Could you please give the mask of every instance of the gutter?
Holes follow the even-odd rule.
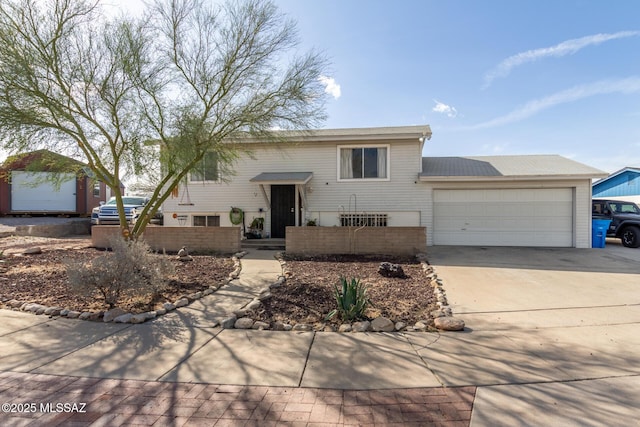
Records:
[[[602,175],[585,174],[583,175],[535,175],[513,176],[432,176],[419,176],[419,181],[424,182],[490,182],[513,181],[525,181],[540,180],[544,181],[559,180],[577,180],[592,179],[601,177]]]

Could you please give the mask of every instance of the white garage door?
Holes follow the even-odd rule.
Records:
[[[54,182],[48,181],[51,173],[45,172],[33,172],[13,171],[11,181],[11,210],[15,212],[76,212],[76,180],[74,174],[63,174],[59,181],[59,188]]]
[[[573,219],[574,213],[573,191],[570,187],[556,189],[498,189],[476,190],[434,190],[434,244],[440,245],[569,247],[573,247]]]

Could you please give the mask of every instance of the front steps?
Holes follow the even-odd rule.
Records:
[[[286,246],[285,245],[285,238],[270,238],[268,239],[245,239],[241,241],[241,246],[242,250],[279,250],[284,251]]]

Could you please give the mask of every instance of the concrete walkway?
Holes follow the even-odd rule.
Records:
[[[55,319],[2,309],[0,315],[0,403],[35,403],[38,411],[30,413],[0,413],[0,425],[124,425],[346,425],[350,424],[479,426],[510,425],[638,425],[640,401],[640,291],[637,287],[640,269],[631,256],[621,257],[612,252],[592,250],[539,250],[435,248],[429,254],[457,315],[465,319],[468,329],[461,333],[350,334],[301,332],[249,331],[212,327],[220,318],[249,302],[262,288],[275,281],[282,270],[271,251],[253,251],[243,258],[240,278],[215,293],[173,313],[141,325],[102,324],[61,318]],[[86,413],[49,413],[39,403],[86,403]]]

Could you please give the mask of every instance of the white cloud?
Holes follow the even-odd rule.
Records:
[[[512,69],[523,64],[536,61],[539,59],[547,57],[560,57],[573,54],[586,47],[603,43],[612,40],[637,36],[640,36],[640,31],[622,31],[611,34],[597,34],[569,40],[560,43],[554,46],[525,51],[509,57],[504,60],[493,69],[486,73],[484,77],[485,82],[483,88],[487,88],[495,78],[505,77],[510,73]]]
[[[491,143],[493,144],[484,144],[482,147],[483,152],[488,153],[490,153],[495,155],[500,154],[505,152],[505,151],[510,145],[509,143],[495,144]]]
[[[341,85],[337,84],[334,78],[321,75],[318,80],[325,86],[325,93],[329,94],[335,99],[340,98],[341,94]]]
[[[447,117],[453,118],[457,116],[458,112],[457,112],[456,108],[440,102],[434,99],[434,101],[436,104],[432,109],[433,112],[435,112],[447,115]]]
[[[640,77],[630,77],[625,79],[609,80],[604,80],[589,84],[576,86],[543,98],[532,100],[521,107],[503,116],[471,127],[469,130],[491,128],[523,120],[540,112],[558,105],[572,102],[592,96],[615,93],[620,93],[627,94],[640,92]]]

